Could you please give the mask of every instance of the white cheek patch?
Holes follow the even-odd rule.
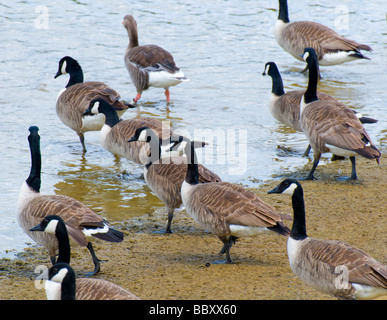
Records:
[[[94,103],[92,108],[91,111],[93,114],[98,114],[99,112],[99,103],[98,101]]]
[[[66,69],[67,65],[67,63],[68,62],[64,61],[61,68],[61,72],[62,74],[66,74],[67,73]]]
[[[143,130],[140,134],[139,139],[138,137],[138,141],[145,142],[147,142],[147,135],[148,137],[146,130]]]
[[[52,277],[51,280],[52,281],[59,283],[62,283],[63,279],[64,279],[68,272],[68,269],[67,268],[63,268],[59,270],[59,272]]]
[[[58,220],[51,220],[46,227],[44,231],[44,232],[52,234],[55,234],[56,229],[58,222]]]
[[[303,56],[303,60],[306,61],[306,60],[309,56],[309,52],[305,52],[305,54]]]
[[[282,192],[284,194],[293,195],[294,191],[297,187],[298,186],[294,183],[292,183],[289,187]]]
[[[269,74],[270,65],[268,65],[265,67],[264,74],[268,74],[267,75]]]

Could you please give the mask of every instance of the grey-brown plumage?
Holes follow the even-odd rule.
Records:
[[[104,99],[114,107],[120,118],[123,114],[130,105],[123,102],[118,92],[102,82],[93,81],[83,82],[83,72],[78,62],[71,57],[65,56],[59,62],[58,71],[55,78],[63,74],[69,73],[70,77],[69,81],[64,90],[59,93],[56,103],[56,111],[59,118],[64,124],[74,130],[79,136],[84,151],[86,151],[84,140],[84,133],[88,131],[98,131],[102,128],[104,121],[104,117],[94,117],[90,119],[83,116],[84,111],[87,109],[91,100],[98,98]]]
[[[114,108],[105,101],[100,99],[97,99],[90,102],[89,106],[84,114],[87,115],[104,115],[105,123],[101,130],[100,138],[101,144],[104,149],[114,154],[132,161],[139,164],[146,164],[149,157],[150,148],[146,142],[137,141],[129,144],[127,141],[134,136],[137,129],[143,127],[148,127],[153,129],[161,139],[166,139],[171,137],[173,133],[168,123],[154,118],[145,117],[120,120]]]
[[[302,132],[302,129],[300,123],[300,104],[306,90],[293,90],[285,92],[282,79],[276,64],[273,62],[267,62],[265,65],[265,69],[262,75],[269,75],[272,79],[272,97],[270,103],[270,112],[275,119],[284,124],[297,131]],[[317,96],[318,100],[326,100],[338,102],[338,100],[330,95],[320,91],[317,91]],[[376,119],[365,117],[354,110],[353,111],[362,123],[377,123]],[[343,104],[345,108],[347,107]]]
[[[289,22],[287,0],[279,0],[279,12],[278,19],[275,26],[275,37],[278,44],[295,58],[302,61],[301,57],[305,47],[312,47],[316,52],[318,58],[319,64],[323,66],[328,65],[334,65],[360,59],[369,59],[362,54],[360,50],[372,51],[371,47],[364,44],[360,44],[355,41],[342,37],[333,30],[319,23],[308,21]]]
[[[312,169],[306,179],[314,179],[313,174],[317,166],[322,153],[330,152],[338,156],[349,156],[352,162],[352,170],[351,179],[357,179],[355,163],[355,156],[359,155],[369,159],[374,159],[379,162],[381,153],[372,142],[370,137],[361,123],[352,110],[343,106],[340,102],[319,100],[316,94],[318,78],[318,66],[317,57],[312,47],[305,49],[304,57],[309,67],[309,80],[308,87],[301,102],[300,115],[300,120],[301,126],[314,152],[314,161]]]
[[[30,127],[30,134],[28,138],[30,144],[31,156],[31,170],[29,176],[20,189],[18,204],[17,218],[20,226],[34,241],[43,246],[48,250],[52,263],[55,263],[55,258],[58,247],[58,242],[54,235],[43,232],[32,232],[30,229],[40,223],[43,218],[49,215],[56,215],[61,217],[66,225],[68,233],[73,245],[87,246],[92,256],[95,268],[91,274],[97,273],[100,268],[99,262],[96,256],[90,241],[90,237],[96,237],[111,242],[120,242],[124,239],[122,233],[109,227],[107,221],[93,211],[81,202],[65,195],[42,195],[40,192],[41,181],[40,180],[41,167],[40,138],[37,127]]]
[[[300,120],[300,104],[306,90],[293,90],[285,92],[281,76],[276,64],[273,62],[266,62],[263,74],[264,75],[268,74],[272,79],[272,96],[270,102],[270,112],[275,119],[284,124],[297,131],[302,132]],[[317,96],[318,100],[332,101],[338,105],[339,101],[330,95],[320,91],[317,91]],[[372,118],[366,117],[352,110],[362,123],[375,123],[378,121]],[[311,147],[309,145],[304,154],[306,156],[308,155]],[[343,108],[347,109],[346,105],[342,104]]]
[[[306,284],[318,290],[332,295],[341,299],[372,299],[382,296],[387,296],[387,268],[382,264],[361,250],[341,241],[335,240],[321,240],[308,237],[306,231],[304,198],[301,184],[294,179],[286,179],[268,193],[281,193],[291,195],[294,214],[293,224],[287,245],[290,266],[293,272]]]
[[[272,95],[270,103],[270,112],[275,119],[284,124],[297,131],[302,132],[302,129],[300,123],[300,103],[306,90],[293,90],[285,92],[282,79],[276,64],[273,62],[266,62],[264,71],[261,75],[269,75],[272,79]],[[337,101],[335,98],[323,92],[318,91],[317,94],[319,100],[328,100]]]
[[[136,295],[116,284],[107,280],[102,279],[82,278],[76,278],[75,273],[71,266],[66,263],[58,263],[50,268],[47,281],[46,279],[45,287],[46,295],[48,300],[141,300]]]
[[[229,252],[232,244],[237,238],[247,236],[255,236],[267,230],[275,232],[282,235],[289,235],[289,229],[284,225],[283,220],[285,216],[280,214],[271,206],[265,203],[257,196],[253,193],[241,187],[231,183],[225,182],[211,183],[200,183],[198,177],[198,166],[195,151],[191,148],[191,144],[188,140],[184,148],[186,154],[189,160],[187,173],[181,189],[183,203],[187,211],[190,215],[201,227],[214,233],[225,244],[221,252],[226,254],[226,263],[232,263]]]
[[[112,282],[103,279],[81,278],[76,279],[76,300],[141,300],[136,295]]]
[[[144,136],[150,137],[149,143],[155,143],[154,147],[159,149],[158,156],[154,157],[150,156],[149,161],[144,168],[144,178],[148,186],[153,192],[164,204],[167,209],[168,217],[167,227],[165,233],[172,233],[171,227],[174,211],[182,205],[181,192],[181,187],[187,172],[187,158],[174,156],[171,157],[161,158],[161,150],[160,145],[162,142],[155,132],[150,128],[143,127],[137,130],[136,134],[130,140],[130,144],[139,141],[142,131],[146,132]],[[222,179],[216,174],[201,164],[198,165],[199,175],[199,180],[201,183],[214,182],[218,182]]]
[[[137,96],[132,100],[136,103],[141,97],[142,91],[146,90],[151,86],[165,89],[165,93],[168,103],[170,100],[169,87],[179,84],[180,82],[189,80],[184,75],[182,71],[177,67],[172,55],[164,49],[156,45],[151,44],[139,46],[137,24],[133,16],[129,15],[126,15],[122,23],[128,32],[129,39],[129,43],[124,57],[124,61],[132,81],[137,91]]]

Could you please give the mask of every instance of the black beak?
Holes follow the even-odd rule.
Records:
[[[177,140],[173,142],[172,146],[166,151],[173,151],[174,148],[183,141],[183,137],[181,136],[179,136]]]
[[[55,80],[57,77],[58,77],[62,74],[60,70],[58,70],[58,71],[54,77]]]
[[[90,116],[95,115],[91,112],[91,108],[89,108],[81,115],[84,116],[89,115]]]
[[[126,142],[130,142],[137,141],[136,137],[135,136],[131,138]]]
[[[38,225],[29,229],[29,231],[44,231],[44,230],[41,224],[38,224]]]
[[[273,189],[269,191],[268,190],[268,194],[278,193],[282,193],[281,192],[278,187],[279,186],[276,187]]]

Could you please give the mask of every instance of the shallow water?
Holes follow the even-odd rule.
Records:
[[[138,21],[140,44],[154,43],[162,46],[174,54],[176,63],[190,80],[171,89],[171,105],[167,108],[163,91],[157,88],[145,91],[139,105],[140,114],[170,121],[174,129],[189,136],[206,140],[210,145],[199,153],[199,160],[226,180],[253,187],[283,172],[293,172],[309,162],[301,156],[307,144],[305,137],[277,123],[269,113],[268,105],[271,87],[271,78],[261,76],[266,61],[275,61],[280,69],[286,90],[306,88],[307,78],[298,72],[305,66],[280,49],[273,37],[272,28],[277,17],[277,1],[102,1],[61,1],[47,5],[38,1],[14,1],[0,4],[0,81],[0,101],[3,111],[0,140],[1,151],[0,218],[0,257],[12,256],[15,251],[23,249],[30,240],[20,229],[16,220],[17,197],[20,186],[29,174],[30,158],[27,136],[29,126],[36,125],[40,127],[42,159],[42,193],[52,194],[57,193],[66,194],[82,201],[111,221],[120,221],[155,211],[164,206],[149,190],[141,178],[142,168],[124,159],[118,160],[100,146],[98,132],[86,133],[87,154],[83,155],[77,135],[57,118],[55,110],[56,95],[68,81],[67,75],[54,80],[59,59],[67,54],[80,61],[86,79],[106,82],[118,91],[127,101],[136,96],[122,58],[129,39],[121,23],[124,14],[132,13]],[[323,23],[334,28],[342,34],[372,47],[374,51],[368,54],[370,61],[358,61],[339,66],[321,68],[323,78],[318,89],[333,95],[358,111],[378,119],[378,124],[366,126],[377,147],[384,148],[387,138],[387,118],[385,114],[387,58],[387,34],[385,0],[375,0],[363,5],[359,1],[349,0],[337,5],[334,1],[289,2],[290,20],[308,19]],[[137,117],[137,110],[129,110],[122,118]],[[345,169],[349,168],[349,162],[344,162]]]

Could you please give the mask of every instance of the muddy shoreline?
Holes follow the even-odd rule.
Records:
[[[218,259],[222,244],[215,236],[197,226],[184,210],[176,211],[172,226],[174,233],[170,235],[161,234],[156,231],[163,231],[166,225],[166,216],[164,208],[160,207],[158,211],[127,221],[113,224],[115,228],[125,233],[125,240],[117,245],[96,240],[93,244],[98,257],[102,260],[101,271],[96,277],[106,279],[116,283],[129,290],[142,299],[165,300],[325,300],[333,298],[305,286],[292,272],[288,264],[286,249],[286,237],[270,234],[264,234],[258,237],[240,239],[230,252],[235,264],[229,265],[213,265],[212,261]],[[381,262],[387,265],[387,217],[386,200],[387,180],[386,157],[382,156],[380,167],[373,161],[362,159],[357,160],[358,181],[352,182],[337,181],[338,171],[350,174],[350,160],[329,162],[318,167],[316,176],[319,180],[302,182],[305,196],[308,234],[313,237],[325,239],[339,239],[362,249]],[[13,259],[0,259],[0,300],[45,300],[45,291],[35,287],[35,279],[39,274],[33,271],[39,265],[50,267],[48,255],[45,249],[36,245],[31,245]],[[258,188],[251,190],[282,213],[292,214],[290,197],[282,195],[268,195],[267,192],[277,185],[285,176],[281,176],[265,183]],[[93,269],[91,258],[86,248],[73,248],[71,264],[80,278]],[[296,177],[306,176],[311,163],[292,175]],[[287,226],[291,227],[291,221],[286,221]]]

